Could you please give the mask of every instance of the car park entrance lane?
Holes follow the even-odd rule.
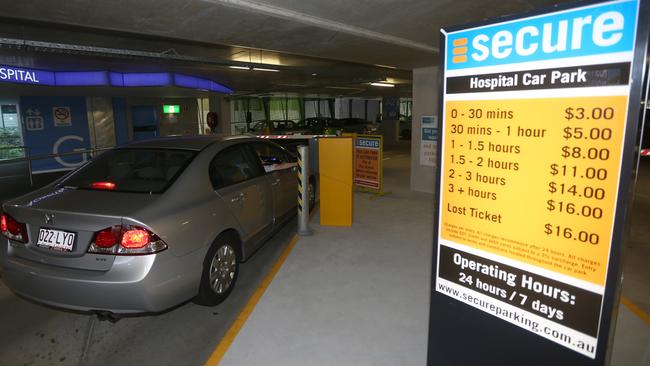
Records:
[[[49,365],[201,365],[210,355],[266,274],[295,234],[296,223],[294,218],[246,262],[241,264],[237,285],[226,301],[216,307],[203,307],[189,302],[163,314],[127,317],[115,323],[99,321],[95,315],[57,310],[33,303],[16,296],[0,281],[0,366],[28,365],[32,366]]]
[[[427,300],[419,289],[404,297],[391,296],[388,308],[366,300],[371,297],[394,288],[403,291],[411,286],[400,279],[400,272],[423,273],[427,270],[413,262],[426,263],[431,258],[399,255],[400,261],[381,259],[399,245],[402,251],[410,247],[401,236],[386,244],[372,239],[379,233],[386,233],[378,220],[371,220],[358,210],[354,228],[361,229],[361,240],[355,241],[339,229],[329,230],[336,240],[318,246],[301,240],[229,351],[222,365],[251,365],[250,360],[263,355],[264,364],[275,365],[272,355],[286,357],[286,364],[304,364],[299,361],[307,357],[311,364],[326,364],[335,357],[336,364],[363,364],[389,350],[401,347],[408,351],[408,356],[422,360],[426,355],[424,332],[416,317],[396,317],[395,310],[384,314],[371,311],[371,307],[387,310],[414,306],[426,310]],[[214,308],[201,307],[188,303],[161,315],[124,318],[117,323],[99,322],[95,316],[53,310],[15,297],[0,281],[0,366],[27,365],[203,365],[264,278],[294,236],[296,222],[292,220],[248,261],[242,265],[238,284],[227,301]],[[648,365],[648,345],[650,341],[650,326],[626,305],[620,307],[612,365]],[[634,257],[647,248],[646,201],[640,200],[634,209],[633,242],[630,252],[633,261],[627,263],[625,293],[643,312],[647,310],[647,266]],[[390,170],[403,165],[409,154],[390,152],[386,156],[386,183],[394,194],[374,201],[387,203],[411,197],[405,182],[399,182],[409,174],[396,175]],[[418,208],[419,215],[408,216],[409,223],[402,226],[412,231],[422,233],[430,229],[429,204],[420,202],[424,196],[416,194],[411,204]],[[356,263],[354,278],[347,278],[328,267],[327,262],[338,264],[339,271],[349,261]],[[390,338],[392,333],[411,329],[408,336],[398,337],[399,342],[386,347],[367,339]],[[288,279],[309,286],[297,298],[289,296]],[[636,195],[647,195],[650,180],[648,174],[641,174]],[[393,353],[376,364],[411,364]],[[274,323],[262,321],[265,315],[272,315],[281,326],[268,328],[268,332],[252,332]],[[329,281],[342,285],[331,292],[324,292],[315,285]],[[292,307],[268,314],[269,304],[282,305],[282,301],[293,302]],[[240,346],[254,336],[265,340],[254,349]],[[347,258],[337,251],[341,243],[359,254]],[[376,334],[371,331],[381,325],[395,325],[391,332]],[[348,313],[341,310],[341,306],[356,302],[362,304]],[[418,276],[418,288],[427,288],[427,275]],[[298,344],[285,337],[277,337],[280,332],[299,338]],[[366,195],[358,195],[364,206],[371,207]],[[308,327],[319,322],[334,324],[328,327]],[[400,214],[394,210],[384,212],[385,219],[398,222],[385,212]],[[428,238],[417,252],[421,254],[430,242]],[[320,272],[327,275],[304,277],[311,272]],[[402,268],[399,273],[388,269],[396,265]],[[373,249],[369,253],[358,246],[369,246]],[[367,271],[378,265],[382,271]],[[318,265],[310,266],[309,260],[317,261]],[[397,281],[401,286],[385,286]],[[292,327],[300,327],[300,332],[292,332]],[[371,256],[373,261],[363,261],[366,256]],[[382,286],[369,286],[379,281]]]
[[[316,235],[301,239],[226,353],[220,366],[255,365],[424,365],[426,361],[427,319],[432,233],[433,202],[430,195],[416,193],[408,190],[408,175],[403,170],[408,164],[408,155],[402,157],[398,150],[386,153],[385,178],[386,187],[394,194],[371,200],[367,195],[357,193],[355,197],[355,220],[352,228],[343,228],[319,226],[315,217],[311,223]],[[619,307],[619,319],[611,366],[642,365],[650,366],[647,347],[650,341],[650,326],[632,312],[627,305]],[[647,285],[641,288],[647,292]]]

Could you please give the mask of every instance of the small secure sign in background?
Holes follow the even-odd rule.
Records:
[[[422,125],[420,151],[420,165],[427,166],[435,166],[436,160],[436,154],[438,134],[438,122],[436,116],[422,116]]]
[[[383,143],[381,135],[359,135],[355,138],[354,149],[354,185],[360,188],[374,190],[380,192],[382,187],[382,151]]]

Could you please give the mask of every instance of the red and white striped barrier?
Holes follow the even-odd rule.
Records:
[[[306,135],[294,134],[292,135],[253,135],[253,136],[264,139],[307,139],[325,137],[333,137],[336,135]]]
[[[650,149],[641,149],[640,155],[643,156],[650,156]]]
[[[286,135],[257,135],[256,137],[264,139],[286,139],[290,136]]]

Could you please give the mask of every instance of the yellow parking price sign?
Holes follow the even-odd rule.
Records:
[[[438,318],[434,306],[450,307],[442,299],[450,297],[491,316],[480,320],[485,328],[495,317],[535,335],[530,342],[517,338],[522,343],[509,358],[491,358],[502,364],[564,362],[587,365],[604,364],[620,261],[624,213],[629,189],[638,114],[640,95],[639,77],[643,66],[639,45],[647,44],[647,31],[638,31],[640,13],[647,17],[647,4],[634,0],[600,2],[465,28],[460,27],[443,31],[444,54],[441,129],[434,264],[430,337],[451,343],[454,338],[469,340],[474,336],[462,325],[464,316]],[[515,341],[507,332],[495,333],[494,350]],[[528,353],[539,347],[555,350],[563,350],[541,355],[539,360],[526,360]],[[448,362],[430,353],[429,363]],[[448,329],[444,337],[435,327]],[[471,362],[471,355],[460,362]],[[466,326],[482,327],[475,322]]]
[[[450,101],[446,103],[445,143],[441,218],[442,222],[441,233],[442,238],[560,273],[604,287],[616,199],[627,103],[627,96],[519,99],[470,101]],[[505,118],[487,118],[488,113],[497,110],[508,113]],[[575,120],[580,113],[602,117]],[[490,241],[499,241],[508,245],[495,245]],[[475,118],[466,117],[473,113]]]

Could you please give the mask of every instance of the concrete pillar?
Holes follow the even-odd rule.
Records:
[[[411,153],[411,169],[410,186],[411,190],[432,193],[434,192],[434,174],[436,167],[426,166],[420,165],[421,133],[421,121],[423,116],[438,116],[438,67],[422,67],[413,70],[413,97],[412,130]]]
[[[400,101],[399,96],[394,96],[390,97],[384,97],[382,101],[382,121],[380,127],[380,132],[383,136],[384,146],[392,146],[397,144],[399,140],[399,123]]]
[[[398,143],[399,139],[399,121],[393,120],[383,120],[379,126],[379,133],[383,136],[384,146],[394,146]]]
[[[221,134],[231,135],[231,128],[232,120],[231,116],[230,99],[228,96],[222,95],[214,95],[209,98],[210,111],[218,113],[219,120],[216,133]]]

